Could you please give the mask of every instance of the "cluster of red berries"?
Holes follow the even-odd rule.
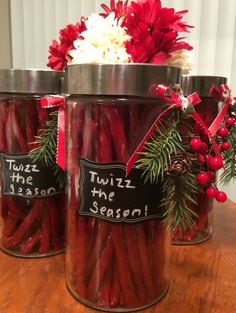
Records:
[[[229,133],[229,128],[233,126],[235,123],[235,118],[233,117],[227,117],[225,120],[225,126],[222,127],[218,129],[217,135],[223,139],[224,141],[221,143],[220,147],[222,151],[226,151],[230,149],[231,148],[231,144],[227,141],[225,140],[227,136]]]
[[[215,187],[210,185],[216,181],[216,176],[215,172],[223,167],[223,160],[222,156],[211,156],[208,152],[208,147],[206,143],[202,142],[200,138],[195,137],[190,140],[189,145],[192,151],[198,152],[198,162],[202,167],[206,162],[208,171],[203,171],[197,174],[197,180],[199,184],[204,185],[209,185],[205,191],[207,197],[211,198],[215,198],[219,202],[223,202],[227,200],[227,196],[224,192],[220,191]],[[217,133],[218,137],[220,137],[223,142],[219,145],[220,151],[226,151],[230,149],[231,145],[226,139],[229,133],[229,128],[235,124],[235,117],[227,117],[225,120],[225,126],[220,127]]]

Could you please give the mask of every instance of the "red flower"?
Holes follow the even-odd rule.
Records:
[[[55,40],[52,40],[52,43],[50,47],[49,48],[49,54],[47,66],[55,70],[62,70],[67,64],[67,62],[65,56],[67,52],[67,48],[62,45],[58,45],[60,44]]]
[[[80,23],[79,21],[76,25],[70,24],[68,25],[64,28],[60,30],[60,38],[59,36],[60,43],[59,43],[55,40],[53,40],[51,45],[49,48],[49,54],[47,66],[55,70],[62,70],[66,67],[68,59],[70,58],[68,54],[69,51],[73,49],[73,43],[86,28],[84,20],[86,19],[82,18],[81,17]]]
[[[60,38],[61,44],[63,44],[69,47],[70,46],[71,46],[76,39],[77,39],[79,34],[86,30],[85,22],[85,18],[82,17],[80,23],[79,21],[76,25],[70,24],[65,27],[65,28],[60,30]]]
[[[159,26],[163,29],[161,30],[169,29],[178,32],[188,32],[188,28],[193,28],[193,26],[187,25],[185,22],[181,21],[182,18],[184,14],[185,14],[189,11],[188,10],[178,11],[180,12],[175,12],[173,8],[161,8],[161,10],[159,18],[156,26]]]
[[[101,6],[104,10],[107,13],[101,13],[100,15],[104,17],[108,16],[111,12],[114,12],[116,18],[125,17],[127,13],[128,7],[128,0],[126,0],[123,4],[123,1],[119,1],[116,3],[115,4],[115,0],[111,0],[110,2],[110,6],[109,8],[106,4],[102,4]]]
[[[132,1],[130,6],[129,7],[128,13],[126,17],[126,26],[128,26],[131,32],[135,30],[135,28],[140,26],[140,24],[144,24],[151,28],[155,26],[156,22],[158,22],[159,18],[160,18],[161,4],[160,0],[140,0],[136,2]]]
[[[170,57],[171,52],[181,49],[191,50],[192,48],[189,44],[183,41],[181,37],[178,38],[178,32],[187,32],[191,26],[188,25],[182,21],[183,14],[188,11],[181,11],[175,13],[174,9],[162,8],[159,0],[141,0],[137,2],[132,2],[129,8],[123,24],[127,29],[127,34],[131,36],[131,40],[126,43],[127,52],[131,55],[133,63],[151,63],[160,64]]]

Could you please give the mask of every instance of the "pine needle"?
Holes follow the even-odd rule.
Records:
[[[172,116],[172,117],[158,126],[150,141],[145,144],[144,151],[140,153],[140,158],[136,163],[136,167],[143,170],[143,175],[145,175],[145,182],[149,181],[151,184],[159,181],[162,185],[163,198],[161,205],[165,212],[163,222],[168,223],[172,229],[178,226],[185,231],[192,228],[197,218],[197,214],[194,210],[195,206],[197,205],[195,195],[202,191],[196,179],[194,164],[192,169],[181,175],[177,175],[173,177],[167,175],[167,170],[171,167],[171,162],[175,156],[184,152],[189,158],[191,160],[193,159],[191,154],[185,151],[190,147],[182,142],[187,140],[183,135],[181,138],[181,132],[178,127],[183,127],[183,123],[177,118]],[[191,126],[192,125],[185,123],[186,136],[192,135]]]
[[[57,142],[57,135],[58,111],[54,111],[50,113],[50,119],[45,122],[45,127],[39,130],[39,135],[34,137],[36,140],[32,143],[37,147],[30,151],[29,156],[33,162],[41,162],[48,166],[52,168],[55,176],[61,189],[65,186],[65,172],[56,164]]]
[[[184,176],[171,177],[167,177],[163,182],[162,188],[165,197],[160,205],[165,208],[164,222],[169,223],[172,230],[178,226],[185,231],[192,228],[196,220],[197,215],[193,208],[197,205],[195,197],[197,193],[201,192],[201,189],[198,184],[195,175],[191,172],[187,172]]]
[[[171,155],[175,154],[179,151],[184,151],[181,143],[182,141],[181,137],[177,129],[177,122],[171,121],[168,125],[160,124],[157,128],[155,132],[150,141],[146,143],[144,151],[140,153],[140,159],[136,163],[136,167],[144,170],[145,182],[150,181],[151,183],[155,183],[159,180],[163,180],[165,170],[169,167],[171,160]]]
[[[34,137],[37,139],[32,143],[37,146],[36,147],[30,151],[30,158],[35,162],[39,161],[43,162],[47,165],[50,166],[54,164],[55,164],[56,155],[57,147],[57,123],[58,113],[59,112],[55,111],[50,113],[50,119],[46,121],[45,126],[45,127],[39,130],[39,135]]]

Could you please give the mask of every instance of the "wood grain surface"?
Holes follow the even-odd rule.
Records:
[[[214,213],[214,233],[211,239],[204,243],[192,246],[172,246],[172,260],[170,270],[171,285],[168,293],[164,299],[154,306],[142,311],[145,313],[232,313],[236,312],[236,205],[229,201],[221,205],[215,204]],[[75,300],[69,293],[66,288],[64,280],[64,254],[42,259],[24,259],[12,257],[0,251],[0,313],[88,313],[97,312],[82,305]]]

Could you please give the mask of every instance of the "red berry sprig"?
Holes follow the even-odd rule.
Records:
[[[221,202],[221,203],[226,201],[227,200],[227,196],[225,192],[221,191],[218,191],[215,187],[211,186],[206,189],[205,193],[208,198],[215,198],[217,202]]]
[[[221,169],[223,166],[223,158],[220,156],[213,156],[215,157],[209,156],[208,161],[209,168],[214,171]]]
[[[223,158],[221,155],[213,156],[209,154],[208,149],[208,145],[199,138],[194,136],[189,142],[190,149],[197,153],[197,160],[201,168],[206,165],[204,165],[206,162],[209,169],[207,172],[203,171],[199,172],[196,176],[197,181],[200,185],[205,186],[205,193],[208,198],[213,198],[219,202],[223,202],[227,200],[227,196],[225,192],[219,190],[215,187],[210,184],[215,183],[216,179],[216,172],[223,167]],[[222,126],[217,132],[218,136],[225,139],[229,133],[228,127],[233,126],[235,122],[234,118],[229,117],[225,120],[225,124],[227,127]],[[227,141],[223,141],[219,146],[219,150],[227,151],[231,148],[231,144]]]
[[[205,164],[206,160],[205,156],[202,154],[198,154],[197,159],[198,162],[200,166],[203,166]]]
[[[216,176],[215,172],[211,171],[208,171],[209,181],[209,183],[213,183],[216,182]]]
[[[204,172],[199,172],[201,173],[197,174],[197,180],[199,184],[204,185],[208,183],[209,181],[209,177],[208,173]]]
[[[227,117],[225,121],[225,124],[228,126],[233,126],[235,123],[235,118],[233,117]]]
[[[222,191],[218,191],[215,198],[217,202],[221,202],[222,203],[226,201],[227,200],[227,196],[226,193]]]
[[[202,142],[201,149],[201,151],[203,154],[208,152],[208,145],[204,142]]]
[[[228,128],[224,127],[223,127],[219,128],[219,129],[217,133],[220,137],[226,137],[227,136],[229,132]]]
[[[228,142],[226,141],[221,144],[221,148],[223,151],[227,151],[231,148],[231,144]]]
[[[214,187],[211,186],[207,188],[205,194],[206,192],[206,196],[209,198],[215,198],[217,194],[218,190],[217,192],[217,189]]]
[[[191,150],[195,151],[199,151],[202,147],[202,143],[201,139],[197,137],[194,137],[190,140],[189,145],[191,149]]]

